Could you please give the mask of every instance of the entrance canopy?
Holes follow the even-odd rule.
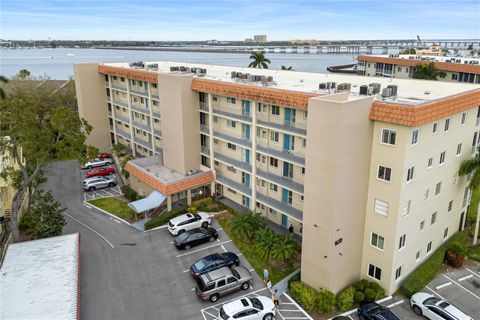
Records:
[[[167,197],[161,193],[157,191],[152,191],[148,197],[129,203],[128,206],[131,208],[138,214],[157,208],[164,202]]]

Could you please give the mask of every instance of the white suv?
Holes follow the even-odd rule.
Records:
[[[229,303],[224,304],[220,310],[218,320],[230,320],[234,319],[251,320],[273,320],[276,313],[276,309],[274,303],[270,298],[263,296],[259,296],[255,297],[247,297],[239,299]]]
[[[188,213],[177,217],[170,220],[168,224],[168,229],[171,234],[176,236],[177,235],[188,230],[202,227],[204,228],[208,227],[211,223],[211,218],[209,214],[204,212],[199,212],[197,213]]]
[[[430,294],[419,292],[411,296],[410,303],[412,308],[415,313],[420,316],[424,316],[429,319],[434,320],[473,320],[473,319],[454,306],[449,303]]]
[[[83,182],[83,187],[85,191],[92,191],[98,189],[110,187],[117,185],[117,183],[113,178],[109,177],[94,177],[86,179]]]

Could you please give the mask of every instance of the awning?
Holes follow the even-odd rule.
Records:
[[[157,208],[165,201],[166,197],[166,196],[161,193],[157,191],[152,191],[150,195],[145,198],[129,203],[128,202],[128,206],[134,210],[137,214],[140,214],[146,211],[151,210]]]

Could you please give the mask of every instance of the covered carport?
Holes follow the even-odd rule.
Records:
[[[138,229],[144,230],[144,225],[148,220],[149,215],[152,213],[164,203],[167,198],[168,197],[158,191],[154,190],[146,197],[142,199],[132,202],[128,203],[128,206],[138,215],[145,214],[144,218],[140,220],[133,224],[134,227]]]

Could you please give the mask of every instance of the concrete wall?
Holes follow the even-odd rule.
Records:
[[[111,142],[109,128],[106,88],[104,75],[98,73],[98,64],[94,63],[83,63],[79,64],[74,64],[74,69],[75,85],[77,94],[78,108],[80,117],[86,119],[89,124],[94,128],[88,137],[86,143],[97,147],[101,151],[105,150],[111,146]]]
[[[158,79],[159,97],[162,115],[163,152],[165,166],[169,167],[181,173],[185,174],[189,169],[200,169],[200,134],[198,104],[199,104],[198,93],[191,90],[191,85],[192,77],[179,74],[159,74]]]
[[[310,99],[309,106],[306,160],[305,194],[303,217],[302,264],[302,280],[314,288],[322,287],[336,293],[359,278],[362,255],[363,231],[367,193],[373,124],[368,117],[373,99],[368,97],[352,101],[345,101],[347,95],[341,94],[328,97]],[[341,239],[341,243],[335,245],[335,241]]]

